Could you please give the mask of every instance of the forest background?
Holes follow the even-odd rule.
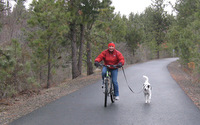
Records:
[[[143,13],[139,14],[130,13],[128,17],[119,13],[114,13],[114,8],[111,0],[34,0],[27,10],[24,5],[25,0],[15,0],[17,3],[12,10],[8,0],[0,0],[0,99],[10,97],[20,92],[33,89],[48,88],[53,84],[58,84],[68,78],[75,79],[82,75],[90,75],[94,73],[94,60],[103,50],[107,49],[107,44],[112,41],[116,44],[116,48],[124,55],[127,64],[132,64],[149,60],[170,57],[178,57],[182,67],[186,68],[195,78],[192,82],[198,82],[199,78],[194,76],[200,73],[200,11],[200,0],[177,0],[173,8],[177,15],[168,14],[164,9],[166,5],[163,0],[152,0],[152,5],[146,8]]]

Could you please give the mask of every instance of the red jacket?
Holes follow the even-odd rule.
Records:
[[[100,61],[104,60],[104,65],[116,65],[121,62],[122,64],[123,66],[125,62],[125,61],[123,56],[120,52],[115,49],[113,50],[115,51],[111,52],[107,49],[108,50],[104,50],[95,60],[95,62],[102,62]]]

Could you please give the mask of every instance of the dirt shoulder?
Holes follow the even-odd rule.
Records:
[[[179,62],[178,61],[174,61],[176,62],[173,62],[168,65],[168,69],[170,73],[173,78],[179,85],[184,91],[191,99],[198,108],[200,109],[200,83],[197,79],[199,78],[199,74],[194,77],[187,69],[182,68]]]
[[[56,86],[52,86],[50,89],[45,89],[37,91],[31,91],[22,93],[16,97],[3,100],[0,101],[0,125],[6,125],[13,121],[14,120],[23,116],[37,109],[38,108],[43,106],[61,97],[71,93],[87,85],[95,83],[101,78],[101,73],[97,71],[95,74],[88,76],[82,76],[74,80],[67,80],[60,84]],[[200,85],[191,83],[191,79],[190,75],[184,72],[180,66],[179,62],[174,62],[168,65],[168,69],[171,75],[186,93],[194,102],[200,109]]]

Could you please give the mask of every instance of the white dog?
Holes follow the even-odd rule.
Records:
[[[144,74],[143,76],[145,79],[146,77],[145,83],[143,85],[143,90],[145,98],[145,103],[150,103],[151,99],[152,92],[151,94],[151,92],[152,88],[148,80],[150,79],[146,76]]]

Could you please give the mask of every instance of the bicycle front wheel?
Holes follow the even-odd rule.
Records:
[[[107,102],[108,90],[108,82],[109,81],[105,80],[105,94],[104,107],[107,107]]]
[[[113,104],[115,100],[114,97],[114,86],[112,82],[111,81],[110,91],[110,95],[111,101]]]

